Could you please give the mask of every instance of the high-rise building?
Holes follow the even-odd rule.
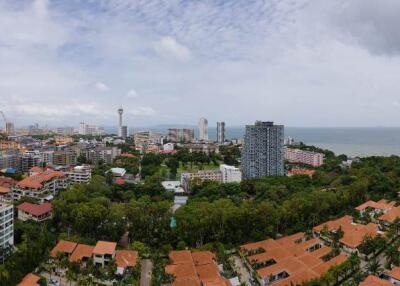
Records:
[[[244,140],[244,147],[242,151],[242,171],[244,179],[248,179],[266,176],[284,176],[284,125],[274,125],[273,122],[266,122],[256,121],[255,125],[247,125]]]
[[[199,130],[199,140],[207,141],[208,139],[208,122],[206,118],[200,118],[198,126]]]
[[[189,142],[193,140],[194,138],[194,130],[192,129],[182,128],[184,129],[176,128],[171,128],[169,129],[168,130],[168,137],[167,135],[168,140],[175,142],[181,142],[181,141],[185,142]]]
[[[241,182],[242,177],[241,170],[238,168],[234,166],[230,166],[225,164],[221,164],[223,165],[220,165],[220,170],[222,174],[222,182],[225,183],[237,182]]]
[[[123,111],[122,105],[118,110],[119,119],[118,130],[118,137],[125,138],[127,137],[127,128],[126,126],[122,126],[122,121],[123,123],[122,119]],[[124,133],[125,130],[125,135]]]
[[[126,139],[128,136],[128,130],[127,126],[121,126],[120,129],[120,135],[119,137],[123,138],[121,139]]]
[[[0,260],[6,259],[7,253],[11,253],[14,243],[14,220],[13,218],[14,214],[13,209],[13,205],[2,202],[0,202]]]
[[[221,144],[223,144],[225,141],[225,122],[217,122],[217,142]]]
[[[10,136],[15,135],[14,123],[10,122],[6,122],[6,134]]]

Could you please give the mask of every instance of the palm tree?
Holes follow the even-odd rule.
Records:
[[[400,257],[398,249],[393,245],[389,245],[385,251],[385,257],[387,261],[389,268],[391,268],[392,264],[399,265],[400,259]]]
[[[367,268],[370,274],[376,275],[383,271],[383,268],[382,268],[380,263],[375,258],[368,263]]]

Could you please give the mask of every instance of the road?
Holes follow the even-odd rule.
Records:
[[[153,266],[152,262],[148,259],[144,259],[143,261],[142,259],[141,271],[140,286],[150,286],[151,284],[151,278]]]
[[[72,281],[67,281],[65,278],[57,276],[58,275],[52,274],[51,277],[53,279],[55,279],[60,282],[60,286],[70,286],[68,285],[75,286],[76,284],[76,282]],[[42,271],[41,276],[45,277],[48,282],[49,282],[50,279],[50,274],[47,272],[43,272]],[[50,285],[49,283],[47,284]]]
[[[240,281],[241,282],[246,284],[247,285],[252,285],[250,281],[251,276],[246,267],[243,263],[240,257],[236,255],[232,256],[234,260],[235,269],[239,275]]]

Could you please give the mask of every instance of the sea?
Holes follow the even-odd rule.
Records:
[[[314,145],[324,149],[328,149],[338,154],[345,154],[351,157],[382,156],[400,155],[400,127],[285,127],[285,137],[292,137],[296,142],[300,141],[308,145]],[[243,138],[245,127],[232,127],[226,126],[226,139],[239,139]],[[135,128],[135,131],[144,130],[151,130],[155,132],[167,133],[168,126],[157,126],[151,127]],[[209,139],[216,139],[216,127],[209,127]],[[187,126],[185,127],[196,129],[194,126]]]

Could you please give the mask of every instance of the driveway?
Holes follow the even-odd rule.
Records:
[[[63,277],[60,277],[52,273],[51,278],[56,280],[60,282],[60,286],[67,286],[71,285],[72,286],[76,286],[76,282],[72,281],[66,281],[68,280]],[[40,275],[46,278],[49,286],[50,284],[49,285],[50,278],[50,274],[47,272],[42,272]]]
[[[233,256],[234,267],[236,271],[239,275],[240,281],[242,283],[244,283],[249,286],[253,284],[250,282],[251,278],[251,276],[246,267],[243,263],[240,257],[236,255]]]
[[[153,263],[148,259],[144,259],[143,261],[142,259],[141,269],[140,286],[151,286],[151,278],[153,266]]]

